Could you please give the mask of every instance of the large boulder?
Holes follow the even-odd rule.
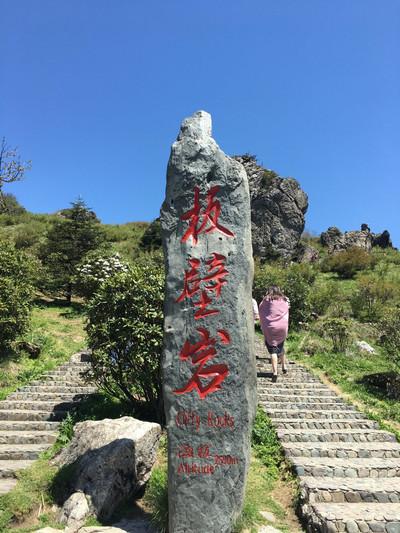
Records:
[[[306,212],[308,207],[308,197],[294,178],[283,178],[274,172],[259,165],[254,156],[248,155],[232,157],[243,165],[247,174],[250,189],[252,233],[253,255],[264,260],[274,258],[280,258],[291,259],[296,254],[301,235],[304,229]]]
[[[348,231],[343,233],[336,227],[329,227],[327,231],[320,234],[320,241],[322,245],[328,248],[328,253],[336,253],[352,247],[359,247],[369,252],[372,248],[377,246],[383,248],[393,248],[389,232],[386,230],[379,234],[372,233],[368,225],[363,223],[359,231]]]
[[[98,421],[86,421],[75,424],[74,436],[70,443],[53,461],[57,466],[70,468],[70,484],[67,490],[67,498],[61,510],[60,521],[76,531],[90,513],[102,519],[106,519],[110,517],[117,505],[133,495],[146,483],[155,460],[161,429],[158,424],[145,422],[127,416],[117,419],[106,419]]]

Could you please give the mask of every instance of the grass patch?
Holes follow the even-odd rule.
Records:
[[[24,336],[24,340],[39,345],[41,349],[40,356],[36,359],[31,359],[27,354],[13,352],[3,355],[0,361],[0,400],[23,385],[35,379],[44,372],[50,370],[68,360],[71,355],[85,347],[85,336],[83,328],[83,313],[79,303],[69,307],[51,302],[38,301],[33,309],[32,314],[30,331]]]

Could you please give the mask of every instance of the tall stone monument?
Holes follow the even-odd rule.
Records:
[[[211,136],[211,116],[202,110],[183,121],[177,141],[173,144],[168,166],[166,198],[161,211],[161,219],[166,268],[163,381],[169,447],[168,454],[169,484],[169,533],[229,533],[241,510],[250,454],[250,433],[256,405],[256,374],[254,352],[254,330],[251,300],[253,269],[251,238],[250,200],[246,173],[242,165],[224,154]]]

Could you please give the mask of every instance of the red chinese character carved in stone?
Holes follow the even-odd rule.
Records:
[[[229,372],[227,365],[223,364],[216,364],[205,367],[206,363],[210,361],[217,353],[215,346],[218,339],[210,337],[209,331],[204,328],[197,328],[200,335],[200,340],[196,343],[192,344],[188,341],[185,342],[180,354],[180,360],[186,360],[191,359],[192,364],[198,365],[193,375],[184,388],[174,390],[175,394],[184,394],[196,390],[202,400],[210,393],[221,389],[221,384],[225,379]],[[218,334],[222,343],[227,344],[231,343],[229,333],[224,330],[218,330]],[[208,380],[204,385],[201,379]]]
[[[177,456],[181,458],[193,458],[194,456],[194,454],[193,447],[189,445],[185,444],[182,444],[178,449]]]
[[[201,210],[200,199],[200,189],[196,186],[194,189],[194,207],[182,215],[180,216],[181,220],[189,220],[189,225],[181,240],[182,242],[186,242],[191,236],[195,245],[197,244],[199,235],[203,233],[209,233],[214,231],[218,231],[226,236],[232,237],[234,236],[233,232],[221,225],[218,220],[221,212],[221,204],[215,197],[220,188],[219,186],[212,187],[207,193],[207,204],[204,211]]]
[[[197,449],[197,456],[200,458],[207,458],[210,456],[210,452],[209,445],[205,444],[201,444]]]
[[[185,271],[184,282],[184,287],[182,292],[176,301],[180,302],[187,298],[191,298],[200,292],[198,301],[194,301],[194,306],[198,308],[195,313],[195,320],[219,313],[217,309],[209,309],[208,306],[212,301],[207,293],[215,293],[216,297],[220,297],[222,286],[227,283],[226,277],[229,273],[225,266],[226,256],[212,252],[211,258],[205,262],[207,269],[206,275],[202,277],[200,271],[201,261],[198,259],[189,259],[190,268]]]

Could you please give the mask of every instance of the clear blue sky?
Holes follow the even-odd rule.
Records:
[[[264,165],[283,175],[296,177],[311,199],[306,226],[317,233],[333,224],[343,229],[356,229],[364,221],[376,232],[388,228],[400,247],[399,209],[400,189],[400,0],[169,0],[0,0],[0,134],[19,147],[22,157],[32,160],[33,167],[25,181],[10,188],[27,208],[35,212],[51,212],[64,207],[81,195],[106,224],[156,218],[164,195],[165,173],[171,143],[176,137],[181,119],[202,108],[213,115],[214,137],[227,154],[254,153]]]

